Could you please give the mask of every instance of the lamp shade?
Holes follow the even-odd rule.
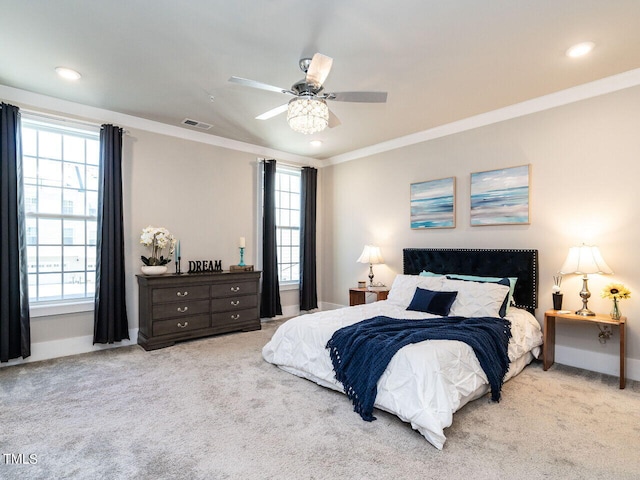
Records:
[[[365,245],[361,255],[356,261],[360,263],[373,264],[381,264],[385,262],[381,254],[379,247],[370,245]]]
[[[583,244],[583,245],[570,248],[566,259],[559,272],[563,274],[611,274],[614,273],[604,260],[597,246],[592,246]]]
[[[291,100],[288,104],[287,120],[290,126],[294,131],[306,134],[310,134],[322,131],[328,126],[329,112],[325,100],[312,97],[299,97]]]

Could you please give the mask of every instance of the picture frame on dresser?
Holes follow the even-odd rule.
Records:
[[[259,309],[259,283],[261,272],[257,271],[243,272],[227,272],[219,272],[188,274],[168,274],[157,276],[137,275],[139,302],[139,324],[138,343],[147,351],[174,345],[176,342],[231,332],[257,330],[261,328]]]

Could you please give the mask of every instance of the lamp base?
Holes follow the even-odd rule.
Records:
[[[588,289],[588,279],[587,274],[584,274],[583,279],[583,286],[580,295],[583,304],[583,308],[575,312],[576,315],[585,316],[595,316],[595,313],[587,308],[588,299],[590,298],[591,294]]]

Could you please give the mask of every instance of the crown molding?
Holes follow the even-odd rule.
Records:
[[[297,165],[309,165],[318,168],[334,165],[417,144],[512,119],[543,111],[640,85],[640,69],[632,70],[526,101],[412,134],[369,146],[322,160],[293,154],[248,143],[208,134],[121,113],[68,101],[11,87],[0,85],[0,97],[15,103],[19,106],[61,113],[78,117],[83,120],[97,120],[101,123],[113,123],[125,128],[133,128],[252,154],[265,158],[274,158]]]
[[[500,122],[543,111],[640,85],[640,68],[629,71],[567,89],[509,106],[439,126],[426,130],[328,158],[324,162],[325,166],[333,165],[409,146]]]
[[[111,123],[126,129],[137,129],[242,152],[254,154],[261,157],[278,159],[298,165],[307,165],[318,167],[324,165],[321,161],[314,158],[297,155],[252,144],[200,132],[193,131],[189,129],[137,117],[130,115],[64,100],[3,85],[0,85],[0,98],[15,104],[21,108],[29,109],[35,112],[50,113],[54,112],[72,116],[82,121],[89,121],[98,125],[106,123]]]

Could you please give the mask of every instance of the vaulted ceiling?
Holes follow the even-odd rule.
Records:
[[[378,0],[234,0],[113,0],[106,2],[75,0],[0,0],[2,23],[0,30],[0,84],[177,126],[186,118],[214,125],[205,133],[300,155],[327,158],[493,110],[640,67],[640,0],[404,0],[393,2]],[[325,86],[328,91],[388,91],[387,104],[330,102],[330,107],[343,124],[309,136],[291,131],[286,122],[286,113],[261,122],[254,117],[289,100],[288,95],[252,89],[227,82],[234,75],[288,88],[302,77],[297,61],[318,51],[335,59]],[[571,59],[564,54],[568,47],[583,40],[595,42],[595,50],[585,58]],[[80,71],[82,78],[75,82],[63,81],[53,70],[60,65]],[[311,138],[323,141],[318,149],[309,145]]]

